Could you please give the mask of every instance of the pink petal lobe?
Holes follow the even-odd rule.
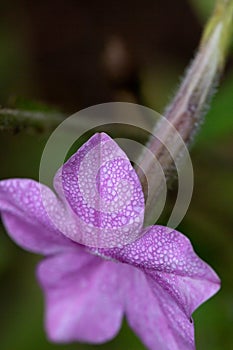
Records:
[[[128,323],[149,350],[195,350],[194,337],[194,326],[179,307],[176,302],[159,283],[151,285],[146,276],[142,271],[138,270],[131,274],[132,281],[131,288],[126,305],[126,314]]]
[[[70,230],[62,231],[66,236],[79,243],[94,247],[112,247],[125,245],[139,237],[143,223],[144,213],[144,197],[139,180],[125,153],[121,149],[110,137],[103,133],[96,134],[85,143],[63,166],[58,172],[55,178],[55,188],[68,204],[75,215],[76,224],[81,230]]]
[[[3,222],[10,236],[18,244],[25,249],[33,252],[45,254],[52,254],[62,250],[76,246],[76,244],[67,239],[52,223],[44,206],[42,198],[42,193],[50,207],[50,211],[55,215],[59,215],[62,209],[62,205],[50,189],[32,180],[26,179],[12,179],[0,181],[0,211]]]
[[[0,181],[0,211],[2,219],[10,235],[18,244],[24,248],[37,253],[50,254],[69,246],[79,243],[97,247],[121,246],[135,239],[140,236],[144,213],[144,198],[139,180],[126,155],[110,137],[103,133],[96,134],[77,151],[75,155],[66,162],[57,173],[54,180],[54,186],[59,196],[58,197],[47,187],[29,179],[16,179]]]
[[[192,312],[201,304],[217,292],[220,287],[220,280],[214,271],[203,261],[196,255],[188,239],[180,233],[174,230],[160,226],[153,226],[146,229],[143,236],[136,241],[122,248],[104,249],[98,251],[103,255],[138,268],[145,277],[145,281],[137,281],[135,286],[132,289],[130,300],[135,299],[134,303],[128,302],[128,317],[133,328],[147,345],[151,350],[155,350],[161,346],[161,350],[175,349],[184,350],[194,348],[193,327],[190,322]],[[156,345],[157,337],[162,343],[162,338],[170,340],[162,345]],[[143,302],[143,294],[145,300],[151,300],[149,309]],[[141,306],[141,317],[139,320],[139,310],[137,303]],[[156,326],[164,336],[160,338]],[[154,328],[154,332],[150,331]]]
[[[77,254],[75,252],[52,257],[45,260],[39,265],[38,272],[38,277],[44,291],[46,300],[46,327],[49,338],[53,341],[58,342],[67,342],[76,341],[96,343],[102,343],[114,337],[119,330],[122,321],[124,302],[124,286],[121,286],[121,265],[110,261],[105,261],[98,257],[91,255],[83,250]]]

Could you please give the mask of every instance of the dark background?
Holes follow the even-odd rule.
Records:
[[[94,104],[112,101],[129,101],[138,102],[161,112],[173,94],[187,65],[195,53],[205,21],[215,2],[210,0],[152,0],[138,1],[126,0],[121,2],[100,0],[96,1],[12,1],[0,0],[0,105],[28,108],[42,103],[63,112],[67,115]],[[193,198],[190,208],[179,229],[189,237],[199,255],[216,269],[222,280],[222,290],[212,299],[199,308],[194,314],[197,349],[210,350],[229,350],[233,344],[233,270],[232,197],[233,191],[232,172],[233,90],[233,69],[230,56],[225,73],[204,125],[191,152],[195,176],[195,185]],[[144,348],[125,323],[119,335],[110,343],[98,346],[76,344],[68,345],[55,345],[48,342],[43,329],[43,298],[34,276],[34,269],[39,257],[25,252],[13,244],[5,233],[4,228],[0,226],[0,341],[2,350],[91,349],[122,349],[139,350]],[[29,177],[38,179],[39,160],[49,134],[22,133],[0,133],[0,178],[19,177]],[[176,193],[175,188],[170,194],[171,202]]]

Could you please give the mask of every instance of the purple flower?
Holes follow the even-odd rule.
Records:
[[[73,155],[56,174],[54,181],[55,194],[48,188],[30,179],[20,179],[4,180],[0,182],[0,211],[3,222],[9,234],[17,244],[29,251],[42,254],[47,257],[38,265],[37,276],[45,294],[46,304],[46,330],[51,341],[62,342],[80,341],[94,343],[104,342],[114,337],[121,327],[122,318],[125,314],[129,324],[149,350],[190,350],[195,348],[193,323],[191,317],[192,312],[219,289],[220,282],[218,277],[212,269],[195,254],[188,239],[177,231],[161,226],[154,226],[143,228],[144,198],[139,180],[126,155],[109,136],[103,134],[96,134]]]

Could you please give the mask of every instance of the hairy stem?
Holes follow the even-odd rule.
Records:
[[[161,166],[167,179],[170,179],[171,170],[174,166],[174,162],[178,161],[182,161],[185,147],[190,145],[199,126],[203,120],[203,116],[206,111],[211,98],[214,93],[227,56],[228,48],[230,44],[233,26],[233,0],[217,0],[215,8],[211,17],[206,26],[195,58],[188,69],[179,89],[178,90],[169,106],[165,110],[164,118],[156,125],[152,133],[160,137],[151,136],[147,145],[154,155]],[[153,164],[142,154],[138,162],[139,165],[136,170],[141,181],[145,194],[147,191],[147,186],[148,182],[153,183],[150,195],[151,200],[147,203],[145,217],[145,223],[149,224],[153,223],[153,211],[161,191],[162,179],[158,179],[153,171]],[[179,133],[184,142],[180,141],[174,129]],[[168,152],[168,148],[172,149],[172,154]]]
[[[8,131],[16,133],[22,130],[36,132],[42,132],[51,131],[59,125],[63,121],[65,117],[61,114],[57,113],[45,112],[37,112],[20,110],[3,108],[0,111],[0,131]]]

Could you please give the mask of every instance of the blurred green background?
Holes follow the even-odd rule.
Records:
[[[173,94],[186,66],[195,53],[204,23],[213,8],[214,0],[155,0],[114,2],[113,0],[93,2],[86,0],[48,1],[1,0],[0,9],[0,105],[31,108],[31,101],[45,104],[62,111],[67,115],[94,104],[118,100],[139,102],[160,112]],[[228,350],[233,348],[233,234],[232,230],[233,166],[233,56],[231,55],[217,93],[202,129],[191,152],[195,176],[195,187],[191,205],[179,229],[189,236],[198,254],[215,269],[222,279],[222,289],[215,297],[204,304],[194,313],[197,350]],[[0,350],[55,350],[120,349],[141,350],[145,348],[125,323],[120,333],[112,342],[98,346],[80,344],[56,345],[48,342],[43,328],[43,297],[34,275],[34,269],[39,257],[21,250],[9,238],[0,225]],[[40,157],[49,134],[27,133],[22,131],[17,133],[0,133],[0,179],[12,177],[28,177],[37,179]],[[169,194],[168,204],[173,202],[176,191],[175,187]]]

